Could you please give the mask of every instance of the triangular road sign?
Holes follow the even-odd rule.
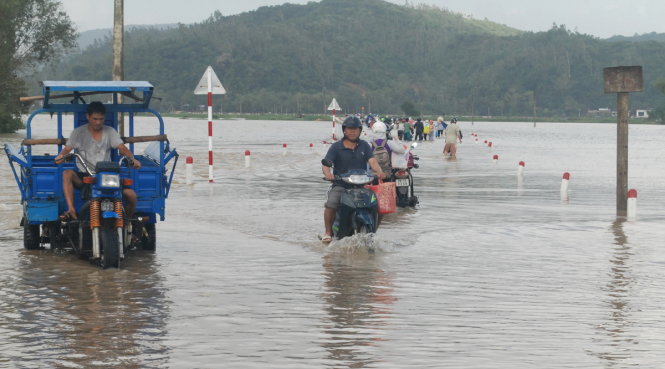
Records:
[[[208,66],[205,71],[201,79],[198,83],[194,91],[194,94],[199,95],[207,95],[209,90],[208,81],[208,74],[211,73],[212,94],[225,94],[226,91],[218,77],[215,73],[211,66]]]
[[[327,110],[342,110],[337,102],[335,98],[333,98],[333,99]]]

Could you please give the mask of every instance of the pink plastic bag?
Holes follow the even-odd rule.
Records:
[[[395,182],[384,182],[380,180],[378,185],[367,185],[366,187],[371,190],[376,194],[378,202],[378,214],[385,214],[392,213],[396,212],[396,186]]]

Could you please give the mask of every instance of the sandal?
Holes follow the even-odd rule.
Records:
[[[332,237],[329,235],[323,235],[321,238],[322,243],[327,244],[328,244],[332,241]]]

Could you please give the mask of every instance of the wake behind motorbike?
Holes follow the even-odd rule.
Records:
[[[393,168],[392,175],[392,179],[396,184],[397,206],[402,207],[414,207],[419,203],[418,198],[414,193],[413,177],[411,171],[414,168],[418,169],[419,165],[414,162],[420,159],[419,157],[413,154],[412,150],[417,147],[418,143],[412,143],[406,154],[407,158],[405,167],[401,168]]]
[[[335,220],[332,228],[334,238],[341,239],[356,234],[362,234],[375,233],[378,228],[378,201],[375,193],[364,186],[373,183],[375,177],[368,175],[368,172],[364,170],[353,170],[349,172],[335,177],[335,181],[342,181],[346,187],[341,196],[340,203],[337,209]],[[332,168],[332,162],[324,159],[321,164]]]

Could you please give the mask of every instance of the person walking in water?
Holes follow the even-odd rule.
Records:
[[[462,135],[461,137],[461,131],[457,123],[457,119],[453,118],[448,125],[444,131],[445,145],[443,151],[443,155],[450,155],[450,157],[456,157],[456,148],[457,140],[459,139],[461,144]]]
[[[422,141],[424,138],[423,133],[424,129],[424,125],[420,118],[419,117],[414,125],[415,131],[415,138],[414,140]]]
[[[437,119],[437,132],[436,137],[439,138],[442,136],[443,136],[443,132],[447,126],[447,125],[444,120],[444,118],[443,116],[439,116]]]

